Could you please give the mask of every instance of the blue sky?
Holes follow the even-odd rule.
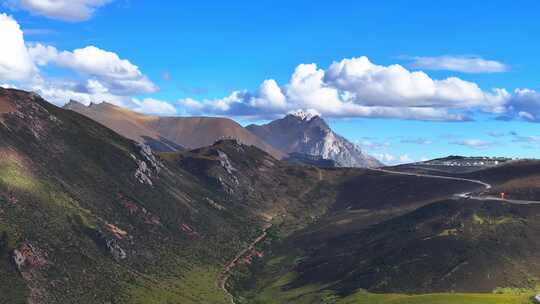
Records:
[[[516,157],[536,157],[540,144],[540,99],[538,79],[540,44],[533,42],[540,33],[540,21],[537,16],[540,5],[537,1],[453,1],[449,4],[433,1],[336,1],[325,3],[302,1],[200,1],[181,4],[177,1],[77,0],[58,0],[59,7],[46,7],[43,0],[3,0],[0,10],[21,27],[31,62],[12,65],[10,73],[0,71],[0,83],[35,90],[59,105],[71,98],[79,98],[86,102],[98,102],[104,99],[141,111],[175,115],[214,115],[229,116],[243,123],[262,122],[297,108],[312,108],[322,114],[338,132],[388,162],[417,160],[453,154],[474,155],[502,155]],[[98,68],[104,62],[118,65],[118,69]],[[107,59],[96,63],[91,60],[97,55]],[[368,72],[359,70],[358,66],[369,66]],[[389,68],[398,63],[404,70]],[[77,53],[89,46],[97,48]],[[298,65],[316,63],[315,67]]]

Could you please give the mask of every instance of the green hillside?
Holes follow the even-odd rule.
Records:
[[[228,295],[215,284],[224,264],[260,234],[263,226],[274,217],[282,222],[304,223],[326,209],[324,199],[306,202],[305,197],[319,184],[319,173],[312,168],[295,168],[284,165],[257,149],[230,142],[221,142],[215,146],[183,155],[178,154],[154,155],[143,147],[76,113],[58,108],[36,96],[22,91],[0,89],[0,109],[8,109],[0,113],[0,303],[65,303],[229,303]],[[25,259],[18,268],[13,262],[16,251]]]

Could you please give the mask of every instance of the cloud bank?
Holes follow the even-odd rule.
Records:
[[[79,73],[98,80],[114,94],[125,95],[140,93],[152,93],[158,90],[157,86],[150,81],[146,76],[142,74],[138,67],[125,59],[121,59],[117,54],[100,49],[94,46],[89,46],[71,51],[65,51],[59,52],[55,47],[36,44],[29,47],[29,52],[34,62],[41,66],[47,65],[53,63],[60,67],[70,69]]]
[[[321,69],[315,64],[299,64],[287,83],[281,86],[273,79],[265,80],[255,92],[243,91],[235,91],[225,98],[209,100],[182,99],[178,101],[189,113],[218,115],[241,116],[266,116],[279,115],[295,109],[313,109],[328,117],[367,117],[408,119],[442,121],[462,121],[470,119],[463,110],[476,109],[490,113],[503,113],[510,94],[504,89],[497,88],[490,91],[483,91],[477,84],[454,77],[439,80],[433,79],[422,71],[410,71],[400,65],[383,66],[372,63],[366,56],[335,61],[326,69]]]
[[[522,87],[510,92],[503,88],[483,89],[473,82],[456,77],[436,79],[421,71],[412,71],[398,64],[385,66],[374,63],[364,56],[335,61],[326,68],[320,68],[315,63],[298,65],[286,83],[280,84],[274,79],[264,80],[255,91],[242,90],[234,91],[222,98],[202,100],[191,98],[179,99],[178,104],[186,115],[212,115],[251,118],[274,118],[299,109],[310,109],[330,118],[364,117],[373,118],[390,118],[433,121],[465,121],[473,119],[476,112],[489,113],[502,120],[518,119],[533,122],[540,122],[540,92]],[[0,35],[5,43],[0,50],[0,83],[35,91],[51,102],[62,105],[72,98],[85,103],[106,101],[141,111],[171,115],[176,113],[175,106],[154,98],[133,98],[142,94],[156,93],[159,89],[135,64],[115,53],[95,46],[87,46],[71,50],[59,50],[53,46],[36,43],[26,43],[19,25],[11,16],[0,14]],[[496,71],[497,64],[477,57],[454,60],[444,57],[430,57],[426,62],[453,62],[452,68],[457,70],[458,62],[468,66],[468,71]],[[40,70],[52,67],[77,73],[76,81],[44,77]],[[438,64],[445,67],[450,64]]]

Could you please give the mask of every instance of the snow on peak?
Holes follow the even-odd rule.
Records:
[[[320,116],[320,113],[317,111],[313,109],[303,110],[299,109],[299,110],[289,112],[288,114],[292,115],[299,118],[304,121],[309,121],[316,117]]]

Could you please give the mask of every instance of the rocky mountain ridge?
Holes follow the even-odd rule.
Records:
[[[269,144],[286,153],[300,153],[310,155],[319,156],[325,159],[335,160],[340,167],[378,167],[383,166],[378,160],[371,156],[366,154],[357,146],[333,131],[320,115],[308,111],[295,111],[280,119],[276,120],[264,125],[250,125],[246,128]]]

